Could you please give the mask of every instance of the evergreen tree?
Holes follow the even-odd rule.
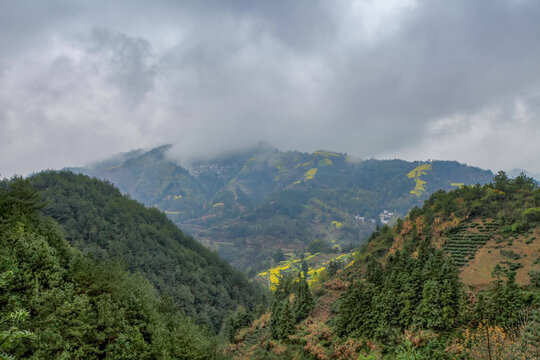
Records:
[[[301,271],[302,269],[303,278],[306,279],[307,279],[307,275],[309,268],[306,261],[304,260],[302,260]]]
[[[229,342],[233,342],[234,341],[235,333],[236,332],[234,314],[230,313],[224,319],[222,327],[220,331],[220,336],[224,339]]]
[[[280,320],[280,311],[282,306],[281,302],[276,301],[272,303],[271,310],[271,315],[269,325],[271,336],[274,339],[279,339],[281,335],[280,327],[281,325]]]
[[[22,339],[30,338],[34,335],[32,332],[20,328],[26,321],[30,314],[25,309],[17,308],[15,310],[5,313],[0,316],[0,358],[5,359],[12,359],[13,357],[9,354],[14,346]],[[0,275],[0,289],[5,288],[13,277],[13,271],[6,271]],[[1,309],[5,311],[5,308]]]
[[[289,335],[291,335],[294,333],[295,317],[291,308],[290,304],[288,300],[284,300],[281,307],[279,317],[279,327],[278,338],[283,339],[287,339]]]
[[[38,191],[33,187],[28,179],[24,179],[21,177],[14,176],[9,182],[9,186],[4,191],[0,205],[0,209],[4,219],[8,218],[10,214],[12,219],[19,219],[23,217],[36,217],[38,210],[42,209],[45,205]]]
[[[315,305],[306,278],[302,277],[299,277],[298,280],[297,290],[294,302],[294,312],[296,319],[296,323],[306,318]]]
[[[282,321],[283,319],[282,314],[282,310],[286,301],[288,304],[288,300],[291,294],[292,284],[292,279],[291,275],[287,274],[281,277],[274,292],[271,304],[271,314],[269,326],[270,328],[272,338],[277,339],[282,339]]]
[[[523,294],[515,282],[515,273],[511,271],[505,272],[498,264],[491,273],[494,279],[490,288],[486,294],[482,296],[482,302],[476,306],[477,318],[487,321],[492,324],[503,326],[506,330],[511,331],[517,327],[520,323],[522,312],[524,308]],[[506,281],[504,281],[503,277],[506,277]]]
[[[459,315],[463,305],[463,293],[456,268],[444,257],[442,251],[435,251],[423,242],[419,243],[420,250],[416,258],[412,256],[412,251],[416,247],[410,242],[406,241],[403,251],[398,251],[389,258],[384,268],[375,258],[368,258],[366,263],[365,280],[353,283],[340,299],[336,324],[342,335],[348,334],[385,339],[396,336],[400,332],[415,325],[421,328],[440,330],[453,329],[460,320]]]
[[[377,302],[376,298],[378,291],[376,287],[369,283],[362,281],[351,285],[338,301],[337,305],[338,311],[335,319],[335,323],[341,336],[349,335],[364,336],[369,338],[374,335],[374,330],[377,325],[378,315],[373,310],[373,303]]]

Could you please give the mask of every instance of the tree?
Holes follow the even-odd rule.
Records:
[[[236,330],[235,326],[234,315],[235,314],[231,313],[225,317],[220,333],[221,337],[227,341],[229,342],[233,342],[234,340]]]
[[[34,214],[45,206],[45,203],[37,190],[32,185],[29,179],[25,179],[15,176],[10,182],[9,190],[7,194],[8,201],[12,201],[12,206],[19,210],[18,214]]]
[[[32,337],[34,334],[27,330],[21,330],[20,328],[29,317],[29,313],[24,309],[18,308],[0,316],[0,358],[5,359],[9,359],[13,358],[9,354],[12,347],[20,340]],[[13,276],[13,271],[8,271],[0,274],[0,289],[6,286]]]
[[[283,300],[281,308],[279,318],[280,316],[279,327],[279,333],[278,337],[281,339],[287,339],[289,335],[293,334],[294,330],[295,318],[288,300]]]
[[[364,336],[369,337],[373,336],[378,314],[373,311],[373,305],[374,299],[377,293],[377,289],[372,285],[363,281],[351,285],[338,301],[337,305],[338,309],[337,315],[335,321],[339,334],[342,336],[351,334],[357,336]]]
[[[284,260],[285,259],[284,254],[281,248],[279,248],[274,252],[273,256],[272,256],[276,264]]]
[[[294,312],[296,319],[296,323],[306,318],[315,305],[312,297],[309,288],[306,278],[302,277],[298,277],[297,291],[294,302]]]
[[[505,172],[501,170],[494,177],[494,185],[495,189],[506,192],[508,188],[510,182],[508,177]]]
[[[303,278],[306,279],[307,279],[307,275],[309,268],[306,261],[304,260],[302,260],[301,271],[302,269]]]

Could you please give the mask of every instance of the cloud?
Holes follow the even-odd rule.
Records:
[[[343,1],[166,1],[92,2],[52,0],[46,7],[27,1],[0,4],[0,174],[7,175],[81,164],[135,148],[174,143],[176,157],[207,156],[252,145],[262,139],[281,148],[309,151],[322,148],[345,152],[359,157],[386,156],[422,159],[433,158],[456,159],[491,169],[522,167],[538,173],[540,165],[535,158],[540,130],[540,72],[540,49],[537,45],[540,5],[534,1]]]
[[[538,144],[534,139],[540,138],[540,127],[536,119],[538,111],[530,108],[523,100],[517,100],[512,104],[500,105],[471,114],[459,114],[437,120],[430,124],[426,135],[416,144],[400,151],[400,157],[411,160],[422,158],[456,160],[473,165],[494,169],[533,168],[537,164]],[[386,153],[384,157],[397,157],[397,153]]]

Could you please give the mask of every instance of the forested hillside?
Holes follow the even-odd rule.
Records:
[[[449,161],[413,162],[398,160],[355,160],[344,154],[326,151],[307,153],[294,151],[282,152],[266,144],[259,144],[251,149],[202,161],[195,161],[188,167],[181,167],[167,155],[171,146],[164,146],[148,151],[136,151],[90,166],[72,170],[111,181],[125,193],[149,206],[154,206],[164,211],[176,224],[239,268],[254,276],[257,270],[274,266],[273,254],[277,251],[300,253],[306,251],[312,241],[318,239],[330,245],[339,247],[356,246],[363,242],[376,227],[405,215],[410,208],[420,204],[432,193],[440,189],[448,190],[467,184],[486,183],[492,178],[491,172]]]
[[[114,186],[83,175],[78,175],[68,172],[58,172],[46,171],[38,174],[30,178],[31,184],[40,191],[46,203],[41,213],[50,216],[59,223],[68,242],[73,246],[97,259],[114,259],[123,262],[129,271],[140,273],[154,285],[160,294],[170,296],[174,304],[199,323],[218,331],[226,314],[241,305],[252,310],[261,296],[260,289],[248,282],[245,276],[233,268],[216,254],[184,234],[159,210],[145,207],[139,203],[124,196]]]
[[[45,172],[26,180],[16,178],[0,182],[0,335],[2,358],[136,359],[209,359],[229,356],[240,359],[534,359],[540,357],[540,188],[526,175],[511,179],[501,172],[487,185],[463,186],[450,192],[439,191],[393,226],[381,226],[346,262],[329,264],[308,286],[308,266],[302,265],[298,273],[283,275],[276,287],[267,313],[262,305],[254,309],[259,292],[238,273],[204,247],[182,233],[157,209],[148,209],[125,196],[110,184],[67,172]],[[206,324],[205,311],[225,321],[208,321],[208,325],[221,330],[219,338],[184,314],[189,310],[198,322]],[[190,304],[173,292],[182,284],[196,300]],[[222,349],[222,340],[231,343]],[[172,277],[182,277],[174,284]]]
[[[165,359],[221,359],[218,340],[210,332],[194,324],[169,297],[160,297],[157,290],[142,276],[129,273],[119,262],[111,260],[101,261],[85,255],[66,241],[62,232],[62,227],[52,219],[39,213],[46,205],[27,179],[16,178],[0,181],[0,358],[5,359]],[[47,178],[61,180],[61,175],[47,174]],[[70,212],[64,214],[65,222]]]
[[[384,226],[372,234],[345,268],[333,266],[322,272],[308,295],[303,291],[306,274],[286,275],[279,282],[272,303],[271,312],[260,317],[249,326],[235,331],[229,352],[239,359],[467,359],[540,359],[540,221],[540,190],[533,180],[523,175],[511,180],[501,171],[491,184],[462,187],[450,192],[439,191],[432,195],[421,208],[414,208],[404,220],[399,220],[394,227]],[[488,267],[489,273],[478,274],[481,266]]]

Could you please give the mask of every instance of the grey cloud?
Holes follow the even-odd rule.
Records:
[[[348,152],[358,157],[389,156],[454,158],[486,167],[522,167],[539,172],[540,166],[530,154],[539,150],[533,135],[539,133],[540,48],[538,44],[540,4],[534,1],[416,1],[405,7],[401,1],[387,0],[392,11],[375,10],[381,1],[194,1],[166,1],[71,2],[56,0],[43,7],[24,2],[0,5],[0,14],[12,14],[0,26],[0,49],[1,54],[0,113],[1,137],[0,154],[0,174],[79,164],[121,151],[173,142],[178,158],[216,153],[250,145],[262,139],[282,148],[309,151],[322,148]],[[523,139],[509,137],[503,147],[501,134],[513,128],[519,136],[530,137],[525,153],[518,150]],[[528,120],[524,123],[516,113],[516,103],[521,103]],[[22,19],[37,19],[28,28],[20,23]],[[23,133],[32,134],[31,141],[20,141]],[[519,164],[509,166],[519,153]],[[477,132],[480,123],[486,133]],[[459,143],[462,150],[451,147]]]
[[[0,51],[4,57],[8,54],[26,47],[35,45],[35,40],[47,29],[58,27],[63,20],[72,16],[76,13],[77,7],[74,2],[38,2],[25,0],[21,0],[16,2],[2,2],[0,5]]]
[[[152,58],[152,53],[151,44],[147,41],[143,39],[129,37],[124,34],[112,32],[106,29],[101,28],[97,28],[92,30],[90,38],[90,43],[87,48],[89,56],[97,57],[94,61],[107,68],[107,79],[112,83],[119,88],[120,93],[124,95],[134,104],[141,102],[146,93],[152,90],[154,85],[154,78],[156,71]]]

